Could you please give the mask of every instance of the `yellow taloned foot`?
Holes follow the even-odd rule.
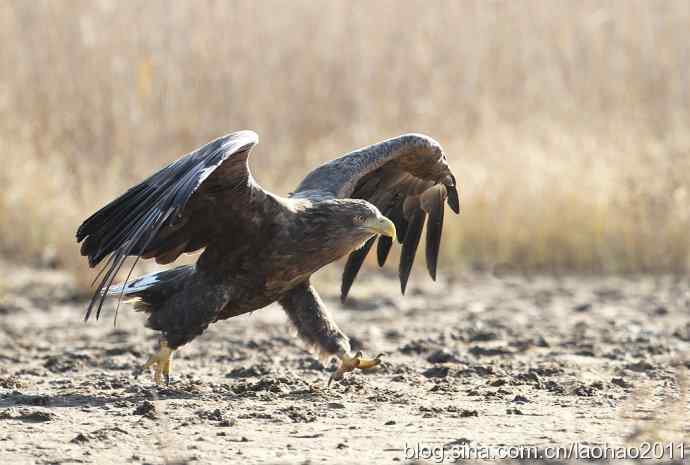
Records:
[[[172,368],[172,357],[173,349],[170,349],[166,341],[161,341],[158,353],[151,356],[143,366],[142,369],[148,369],[152,367],[154,368],[154,376],[153,378],[155,383],[160,385],[163,378],[165,379],[166,386],[170,381],[170,376]]]
[[[340,357],[340,364],[335,373],[330,378],[328,383],[329,387],[333,380],[338,380],[343,377],[344,373],[352,371],[355,369],[361,369],[363,370],[375,367],[381,363],[381,358],[383,354],[378,355],[372,359],[363,357],[362,351],[358,351],[354,356],[344,355]]]

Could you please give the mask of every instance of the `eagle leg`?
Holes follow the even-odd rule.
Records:
[[[361,351],[352,356],[350,343],[348,338],[338,327],[313,287],[306,281],[286,293],[279,301],[285,310],[301,338],[321,355],[324,363],[334,355],[341,361],[337,370],[330,378],[328,384],[343,377],[344,373],[359,369],[365,370],[380,365],[382,354],[372,359],[364,357]]]
[[[160,385],[163,378],[165,379],[166,386],[170,381],[170,375],[172,368],[172,357],[173,351],[165,340],[161,340],[158,352],[150,356],[146,363],[142,366],[142,370],[146,370],[152,367],[154,368],[154,376],[153,378],[155,383]]]
[[[340,356],[340,365],[330,378],[328,383],[329,387],[333,380],[338,380],[343,377],[344,373],[352,371],[355,369],[361,369],[363,370],[372,368],[378,366],[381,362],[381,358],[384,354],[379,354],[373,359],[363,357],[362,351],[358,351],[353,357],[346,354]]]

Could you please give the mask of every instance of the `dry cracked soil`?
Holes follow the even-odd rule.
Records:
[[[633,450],[651,445],[645,456],[679,462],[689,430],[687,369],[690,344],[690,286],[687,279],[670,276],[605,277],[496,275],[466,272],[433,284],[420,278],[402,298],[393,278],[370,273],[357,283],[353,299],[341,306],[335,285],[322,284],[322,294],[341,327],[352,337],[353,346],[371,354],[384,353],[383,364],[370,372],[355,372],[326,387],[335,363],[321,364],[293,334],[281,309],[275,306],[217,324],[174,356],[174,377],[170,386],[155,387],[149,374],[134,375],[155,345],[156,335],[142,326],[142,316],[123,304],[114,328],[112,304],[102,320],[82,323],[85,302],[64,273],[6,265],[0,293],[0,464],[126,463],[175,464],[245,463],[249,464],[432,463],[480,459],[488,453],[535,454],[545,461],[554,450],[596,454],[597,445]]]

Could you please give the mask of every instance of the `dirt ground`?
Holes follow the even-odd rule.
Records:
[[[349,373],[344,381],[325,386],[334,365],[322,366],[294,337],[280,308],[274,306],[218,324],[176,355],[174,378],[169,387],[156,387],[147,373],[137,378],[132,374],[152,350],[156,335],[142,327],[142,316],[124,304],[114,329],[111,309],[101,321],[81,322],[85,305],[63,273],[4,266],[0,292],[0,463],[16,464],[119,463],[277,463],[405,463],[422,453],[428,463],[455,459],[461,446],[496,452],[506,447],[528,446],[542,454],[552,446],[585,448],[600,445],[638,447],[645,441],[662,441],[665,459],[678,458],[689,431],[687,370],[690,345],[690,288],[688,280],[674,277],[536,277],[465,274],[435,284],[420,278],[402,298],[396,282],[379,274],[368,274],[355,285],[354,298],[345,307],[338,303],[336,285],[319,286],[340,326],[369,354],[385,353],[383,365],[370,372]]]

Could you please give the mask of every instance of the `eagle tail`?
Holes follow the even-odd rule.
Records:
[[[127,301],[135,301],[135,310],[140,311],[151,312],[161,305],[173,294],[180,288],[185,279],[193,273],[195,268],[193,265],[186,265],[175,268],[148,274],[137,278],[126,283],[126,285],[120,284],[112,287],[108,290],[106,295],[111,296],[118,296],[122,295]]]

